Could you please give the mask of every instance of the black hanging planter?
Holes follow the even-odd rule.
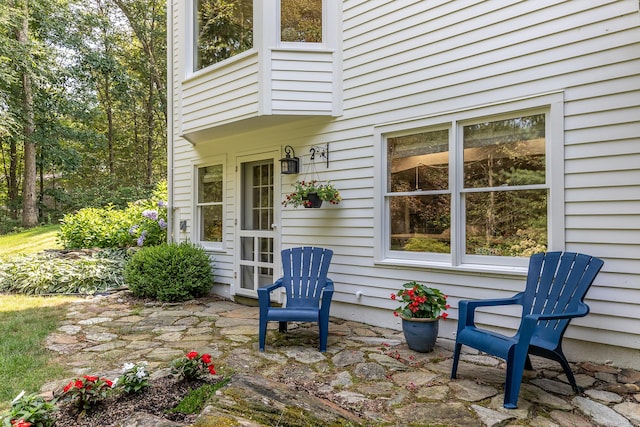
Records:
[[[322,206],[323,200],[321,200],[317,194],[318,193],[310,193],[305,197],[302,199],[305,200],[304,207],[307,208],[319,208]]]

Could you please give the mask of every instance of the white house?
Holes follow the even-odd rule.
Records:
[[[209,251],[215,265],[216,292],[234,298],[256,298],[256,289],[280,276],[280,249],[309,244],[335,250],[329,276],[336,282],[331,316],[400,329],[390,294],[410,279],[430,283],[449,295],[451,320],[441,322],[440,338],[454,338],[458,300],[510,296],[523,288],[528,255],[542,249],[582,252],[602,258],[606,263],[586,297],[592,313],[572,322],[565,336],[565,350],[571,360],[613,361],[620,366],[639,367],[640,357],[640,14],[638,0],[537,1],[487,0],[235,0],[232,11],[211,0],[172,0],[168,4],[169,99],[169,196],[172,239],[199,242]],[[286,207],[281,204],[296,180],[329,180],[341,191],[342,203],[315,209]],[[486,312],[478,320],[497,328],[514,328],[517,312]],[[301,160],[299,174],[282,174],[280,159],[287,157],[285,150]]]

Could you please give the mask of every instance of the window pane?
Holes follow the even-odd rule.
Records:
[[[449,160],[448,145],[448,129],[443,129],[398,137],[388,138],[388,192],[399,192],[437,190],[444,190],[448,188],[448,164]]]
[[[421,252],[450,253],[450,195],[434,195],[432,196],[395,196],[389,198],[391,232],[390,236],[391,250]]]
[[[480,255],[515,256],[529,256],[537,252],[545,251],[547,247],[547,189],[540,190],[512,191],[470,193],[465,194],[466,214],[466,253]]]
[[[200,241],[218,242],[222,242],[222,205],[216,205],[212,206],[200,206],[200,217],[201,221],[200,228]]]
[[[222,195],[223,169],[222,165],[217,165],[215,166],[211,166],[200,168],[198,170],[198,203],[222,202]]]
[[[281,41],[286,42],[307,42],[322,43],[322,0],[280,0],[281,12]]]
[[[253,0],[195,0],[196,17],[195,22],[195,40],[194,69],[198,70],[236,55],[249,49],[253,46]]]
[[[545,114],[540,114],[497,121],[480,123],[472,125],[464,126],[464,188],[477,188],[541,184],[545,184]]]

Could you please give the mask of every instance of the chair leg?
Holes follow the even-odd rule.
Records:
[[[260,320],[259,331],[259,349],[262,353],[263,352],[265,348],[266,335],[267,327],[267,321]]]
[[[324,353],[326,350],[328,338],[328,322],[329,321],[325,322],[321,320],[321,321],[318,322],[319,332],[319,351]]]
[[[455,346],[454,347],[454,351],[452,367],[451,374],[451,379],[455,379],[457,375],[457,369],[461,350],[462,344],[456,342]]]
[[[279,332],[286,333],[287,331],[287,322],[285,321],[280,321],[279,324]]]
[[[562,352],[563,351],[556,351],[552,353],[555,353],[556,359],[561,365],[575,393],[578,394],[582,391],[577,385],[574,374],[573,373],[566,358]]]
[[[532,365],[531,360],[529,355],[528,353],[526,359],[524,369],[529,371],[533,371],[534,369]]]
[[[507,371],[506,375],[504,401],[503,406],[507,409],[516,409],[517,407],[518,398],[527,357],[527,347],[520,351],[516,348],[512,348],[507,360]]]

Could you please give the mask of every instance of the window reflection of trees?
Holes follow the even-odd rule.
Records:
[[[286,42],[295,42],[318,43],[322,43],[322,0],[280,0],[281,16],[280,15],[281,31],[281,41]]]
[[[198,70],[232,57],[253,47],[253,0],[196,0],[196,48],[195,69]]]
[[[509,256],[527,256],[547,248],[547,212],[545,114],[537,114],[463,126],[463,158],[462,171],[463,187],[457,197],[462,201],[465,237],[465,254]],[[448,144],[449,131],[444,129],[390,138],[387,141],[388,157],[388,189],[391,250],[445,253],[450,252],[451,208]]]

